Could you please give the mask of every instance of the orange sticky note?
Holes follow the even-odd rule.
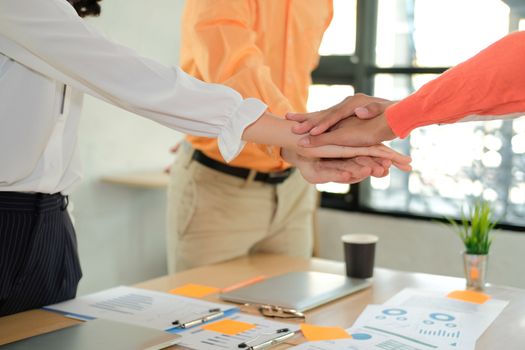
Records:
[[[222,293],[230,292],[231,291],[262,281],[268,277],[264,275],[260,275],[238,283],[222,289]]]
[[[180,287],[170,290],[169,293],[189,297],[197,298],[201,298],[208,295],[217,293],[221,290],[218,288],[201,285],[195,284],[187,284]]]
[[[305,338],[309,341],[331,340],[340,339],[346,339],[351,338],[351,335],[346,332],[343,328],[339,327],[329,327],[319,326],[307,324],[301,324],[300,327],[303,334]]]
[[[229,319],[226,319],[208,324],[201,327],[202,329],[217,332],[222,334],[231,335],[235,335],[252,329],[256,327],[256,325]]]
[[[489,300],[491,297],[488,295],[484,293],[468,290],[460,290],[462,291],[457,290],[459,291],[454,291],[448,294],[447,297],[450,298],[459,300],[478,304],[482,304]]]

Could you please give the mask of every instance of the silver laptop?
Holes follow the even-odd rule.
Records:
[[[361,290],[371,285],[371,281],[366,279],[357,279],[351,278],[341,275],[326,273],[309,271],[301,271],[299,272],[292,272],[270,278],[255,284],[240,288],[220,295],[221,299],[232,302],[246,304],[270,305],[300,311],[305,311]]]
[[[157,330],[129,324],[100,319],[96,319],[62,329],[49,333],[36,336],[2,346],[2,350],[25,350],[29,349],[50,350],[103,350],[107,349],[116,350],[153,350],[162,349],[175,344],[180,341],[181,336]]]

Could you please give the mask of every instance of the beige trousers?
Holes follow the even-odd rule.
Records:
[[[223,261],[257,252],[263,252],[306,257],[310,257],[312,253],[314,225],[314,216],[317,204],[316,189],[301,177],[297,170],[282,184],[272,185],[239,178],[219,172],[191,160],[192,149],[182,146],[178,156],[172,167],[168,191],[167,242],[168,271],[171,273],[191,268]]]

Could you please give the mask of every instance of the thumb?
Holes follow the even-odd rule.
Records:
[[[377,102],[373,102],[364,106],[358,107],[356,108],[354,112],[358,118],[363,119],[371,119],[376,117],[383,113],[386,108],[387,107],[383,104]]]
[[[312,135],[308,135],[302,138],[298,141],[298,145],[304,147],[317,147],[327,145],[345,145],[345,130],[340,129],[333,131],[324,133],[316,136]]]
[[[302,122],[308,119],[305,114],[295,113],[291,112],[287,112],[285,116],[285,119],[300,122]]]

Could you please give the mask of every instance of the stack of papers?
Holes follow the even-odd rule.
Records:
[[[240,314],[239,309],[230,305],[210,302],[186,297],[136,288],[121,286],[45,307],[45,309],[62,313],[67,316],[86,320],[103,319],[138,325],[145,327],[158,329],[173,333],[178,333],[182,336],[180,344],[188,348],[203,350],[236,349],[243,343],[248,350],[252,346],[267,344],[271,342],[279,343],[294,336],[300,330],[297,325],[269,320],[262,317]],[[221,316],[205,322],[199,322],[187,328],[174,327],[173,322],[185,323],[189,321],[203,319],[203,317],[220,310]],[[192,293],[195,289],[202,290],[200,286],[191,285],[184,287],[184,291],[191,289]]]
[[[239,309],[226,304],[215,303],[171,294],[124,286],[121,286],[45,307],[48,310],[60,312],[68,316],[87,320],[99,318],[133,324],[151,328],[175,332],[184,331],[174,326],[174,321],[185,322],[197,319],[209,314],[211,310],[219,310],[227,316],[239,311]]]
[[[444,349],[449,350],[474,350],[476,341],[498,316],[508,303],[507,301],[493,299],[478,293],[479,298],[471,292],[460,291],[446,295],[436,292],[430,292],[411,289],[405,289],[382,305],[369,305],[347,332],[351,335],[351,339],[346,339],[305,343],[292,349],[299,350],[330,350],[334,349],[343,350],[393,349],[414,350]]]
[[[488,295],[466,291],[458,291],[448,294],[410,289],[405,289],[382,305],[369,305],[352,326],[346,330],[335,327],[321,327],[304,324],[300,327],[307,339],[314,340],[292,348],[296,350],[367,350],[371,349],[412,350],[474,350],[476,341],[506,307],[507,301],[492,299]],[[272,343],[280,343],[299,332],[299,326],[239,313],[239,309],[226,304],[215,303],[171,294],[121,286],[46,307],[45,309],[57,311],[76,318],[89,319],[98,318],[143,326],[181,334],[182,338],[180,344],[192,349],[207,350],[244,348],[250,349]],[[192,325],[184,328],[174,326],[177,322]],[[205,319],[210,313],[215,314],[213,318]],[[197,319],[203,322],[189,322]]]

